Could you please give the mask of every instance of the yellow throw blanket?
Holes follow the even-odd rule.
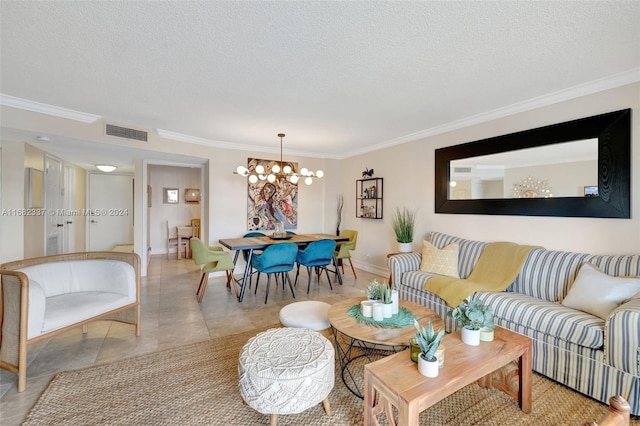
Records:
[[[444,276],[435,276],[426,280],[424,288],[446,301],[449,306],[453,307],[457,306],[466,298],[478,291],[490,291],[497,292],[505,290],[515,279],[519,273],[530,251],[541,247],[520,245],[509,242],[494,242],[487,245],[479,257],[473,270],[467,279],[461,279]]]

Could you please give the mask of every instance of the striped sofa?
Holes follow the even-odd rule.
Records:
[[[530,252],[516,280],[503,292],[480,292],[470,295],[493,307],[496,325],[518,332],[531,338],[533,343],[533,370],[604,403],[613,395],[624,395],[630,403],[632,415],[640,415],[640,299],[630,300],[613,311],[607,320],[561,305],[582,264],[586,262],[591,263],[610,276],[640,276],[640,255],[595,255],[535,249]],[[432,274],[420,271],[421,254],[409,253],[389,257],[389,265],[394,288],[399,291],[400,298],[421,304],[437,312],[444,320],[447,331],[455,330],[457,324],[446,315],[451,308],[442,299],[424,289],[425,280]],[[430,235],[430,242],[439,249],[453,242],[459,242],[458,270],[461,278],[467,278],[487,243],[468,240],[435,232]]]

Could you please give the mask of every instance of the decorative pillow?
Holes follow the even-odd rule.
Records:
[[[423,243],[422,258],[420,268],[421,271],[458,278],[459,278],[458,269],[458,257],[459,245],[457,242],[451,243],[441,249],[439,249],[425,240]]]
[[[640,278],[612,277],[602,272],[593,265],[585,262],[581,267],[575,280],[567,295],[563,301],[562,305],[583,311],[599,317],[606,320],[610,313],[621,304],[630,299],[640,291]]]

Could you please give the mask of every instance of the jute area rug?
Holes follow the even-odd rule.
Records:
[[[25,425],[268,425],[271,417],[259,413],[243,403],[238,390],[237,362],[240,349],[258,331],[253,331],[210,340],[84,369],[60,373],[52,381],[28,415]],[[481,388],[473,383],[420,414],[420,425],[580,425],[587,421],[598,419],[607,410],[606,406],[576,393],[539,375],[534,375],[533,388],[533,410],[531,414],[523,414],[514,401],[497,390]],[[354,396],[345,388],[338,371],[334,388],[329,397],[332,413],[328,417],[320,404],[299,414],[279,416],[278,425],[363,425],[363,402]],[[381,415],[381,424],[387,425],[386,418]]]

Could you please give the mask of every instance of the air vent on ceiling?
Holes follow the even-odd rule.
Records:
[[[106,124],[106,134],[112,136],[124,138],[146,142],[148,139],[148,132],[135,129],[118,126],[111,124]]]
[[[472,167],[454,167],[454,172],[457,173],[471,173],[472,169]]]

